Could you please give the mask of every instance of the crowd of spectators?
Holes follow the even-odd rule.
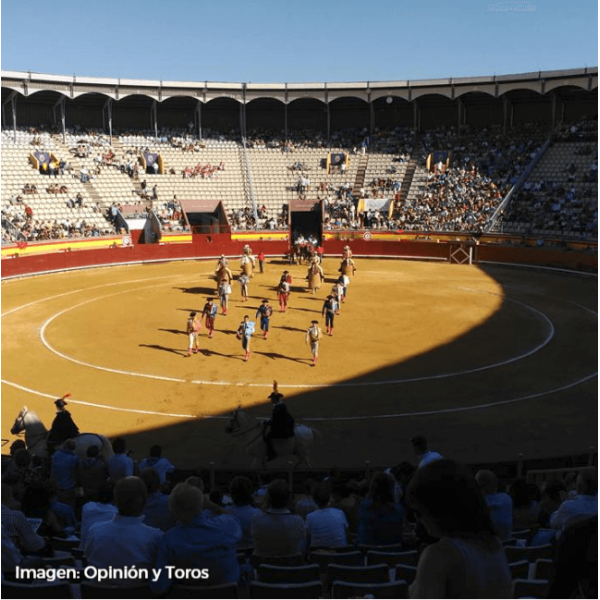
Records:
[[[482,232],[489,223],[490,219],[502,200],[537,153],[543,142],[543,132],[535,125],[524,125],[506,134],[499,126],[472,132],[467,128],[460,131],[454,128],[442,129],[424,134],[421,141],[421,156],[423,163],[431,153],[447,152],[449,165],[441,161],[430,170],[424,190],[415,197],[395,205],[394,216],[402,229],[428,231]]]
[[[97,223],[86,222],[86,219],[80,216],[66,216],[61,219],[43,219],[37,218],[31,206],[26,203],[21,196],[11,196],[5,206],[1,211],[3,227],[3,244],[14,243],[21,241],[30,242],[57,239],[94,237],[110,234],[113,230],[108,227],[101,229]],[[83,197],[79,194],[73,198],[69,199],[66,204],[71,208],[81,208],[83,204]],[[100,213],[100,207],[96,203],[92,207],[95,212]]]
[[[374,229],[433,232],[481,232],[489,226],[499,204],[537,153],[548,132],[535,124],[524,124],[505,132],[498,125],[476,131],[470,128],[441,128],[418,135],[410,128],[375,129],[371,135],[366,128],[351,128],[332,132],[329,140],[318,130],[305,129],[287,133],[266,128],[249,130],[246,142],[252,148],[277,148],[287,152],[308,148],[342,148],[352,155],[367,151],[390,155],[390,163],[385,176],[373,177],[356,190],[351,181],[334,187],[328,180],[315,184],[301,160],[292,162],[289,168],[299,175],[295,188],[301,199],[314,195],[325,203],[324,229]],[[98,131],[78,129],[70,133],[71,153],[84,161],[79,170],[79,176],[83,182],[96,177],[106,168],[114,168],[138,181],[142,181],[143,167],[142,154],[163,144],[190,152],[200,151],[210,139],[222,141],[239,140],[239,132],[227,133],[205,130],[201,141],[194,133],[194,126],[191,122],[186,129],[162,128],[157,138],[152,132],[121,131],[117,133],[140,145],[128,147],[120,156],[109,146],[107,136]],[[592,202],[591,191],[553,181],[525,182],[518,202],[513,202],[504,215],[505,219],[531,223],[531,229],[552,229],[584,237],[597,237],[597,203]],[[576,153],[590,156],[588,168],[584,170],[571,165],[567,183],[597,182],[597,145],[593,144],[598,122],[585,120],[559,126],[554,134],[556,140],[590,142],[578,147]],[[448,152],[449,167],[440,162],[431,169],[423,189],[417,194],[401,194],[403,182],[397,174],[399,165],[417,157],[423,166],[429,154],[438,151]],[[284,213],[255,217],[252,210],[233,211],[230,218],[233,229],[282,229],[286,221]],[[198,163],[181,171],[182,178],[214,178],[225,166]],[[393,213],[379,207],[358,211],[360,198],[394,201]],[[68,186],[51,185],[48,189],[55,194],[68,193]],[[66,173],[72,166],[61,159],[57,172]],[[23,194],[38,193],[35,185],[27,184],[23,189]],[[157,200],[155,185],[152,198],[148,193],[148,200]],[[15,234],[6,231],[5,241]],[[144,193],[135,187],[134,193]]]
[[[597,120],[584,120],[579,122],[567,123],[559,127],[554,138],[572,153],[572,159],[562,172],[557,171],[550,176],[526,181],[518,194],[503,213],[502,220],[508,222],[520,222],[526,224],[524,234],[533,235],[535,230],[551,230],[557,235],[582,239],[597,239],[598,229],[597,210],[598,158],[597,135]],[[585,156],[585,160],[578,159]]]
[[[263,230],[284,230],[288,229],[288,209],[287,205],[283,205],[282,209],[275,215],[267,209],[264,205],[257,209],[258,222],[252,209],[248,207],[236,209],[232,209],[228,215],[229,223],[232,231]]]
[[[225,165],[222,160],[218,165],[204,164],[198,163],[195,167],[186,166],[182,172],[182,177],[185,179],[194,178],[198,176],[204,179],[212,179],[217,177],[219,173],[225,169]]]
[[[306,480],[304,494],[293,494],[287,481],[262,474],[257,482],[245,476],[234,476],[225,487],[207,490],[202,476],[183,476],[155,444],[139,465],[130,458],[124,437],[113,440],[113,456],[103,457],[98,446],[91,446],[83,459],[76,454],[74,441],[68,440],[46,461],[32,455],[20,440],[11,445],[11,458],[2,467],[2,570],[4,577],[13,578],[16,565],[43,564],[57,539],[70,540],[90,565],[100,568],[161,568],[162,576],[148,583],[155,593],[165,593],[178,579],[166,576],[166,566],[193,569],[208,569],[208,578],[196,578],[195,585],[247,582],[252,576],[251,567],[237,556],[252,556],[251,564],[287,560],[292,564],[315,560],[315,551],[345,552],[365,548],[402,552],[416,551],[420,556],[410,597],[512,597],[510,572],[505,546],[553,545],[558,552],[575,524],[597,529],[597,469],[591,466],[547,482],[539,488],[520,479],[501,482],[493,471],[480,469],[476,472],[429,449],[425,438],[418,436],[411,440],[415,453],[392,468],[361,478],[349,479],[338,468]],[[553,582],[563,593],[566,586],[581,583],[564,581]],[[578,549],[585,556],[587,539],[582,537]]]
[[[152,209],[159,221],[163,231],[171,232],[186,231],[189,229],[183,213],[182,208],[175,195],[172,201],[164,202],[152,202]]]

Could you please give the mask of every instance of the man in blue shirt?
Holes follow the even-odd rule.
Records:
[[[484,494],[486,502],[490,508],[490,516],[497,534],[501,541],[505,541],[511,538],[512,524],[512,516],[513,504],[511,496],[509,494],[498,492],[498,481],[497,477],[492,471],[486,470],[479,470],[475,476],[477,484]]]
[[[185,483],[176,485],[170,496],[169,504],[178,524],[165,534],[159,548],[156,566],[161,569],[159,580],[150,586],[154,591],[163,592],[169,588],[174,579],[166,567],[170,566],[179,569],[188,569],[190,583],[212,585],[227,583],[237,583],[240,573],[235,549],[242,536],[242,529],[240,523],[235,517],[225,514],[216,514],[211,511],[203,511],[204,499],[202,492],[197,488]]]
[[[71,502],[74,497],[75,488],[77,484],[77,474],[79,463],[79,458],[74,452],[76,443],[72,440],[68,440],[52,455],[51,475],[56,480],[59,490],[59,499],[65,502]]]
[[[150,574],[155,566],[158,549],[164,534],[159,530],[144,524],[142,512],[146,503],[147,495],[145,484],[139,477],[124,477],[115,485],[114,498],[119,512],[111,520],[94,524],[89,530],[84,552],[88,564],[98,568],[106,568],[123,569],[134,566],[138,569],[148,569]],[[130,584],[130,580],[120,582]]]

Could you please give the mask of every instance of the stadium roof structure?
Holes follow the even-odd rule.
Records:
[[[229,83],[204,81],[194,82],[102,78],[40,74],[29,72],[1,71],[2,86],[26,97],[42,91],[54,91],[72,100],[89,93],[100,94],[117,101],[132,95],[143,95],[157,102],[176,97],[192,97],[203,103],[219,98],[230,98],[244,105],[258,98],[271,98],[286,104],[302,98],[311,98],[327,103],[341,97],[357,97],[369,103],[381,98],[400,98],[410,102],[422,96],[435,94],[454,99],[471,92],[483,93],[497,98],[513,90],[529,90],[543,95],[559,87],[573,86],[589,92],[598,87],[598,67],[537,72],[507,75],[423,80],[299,83]]]

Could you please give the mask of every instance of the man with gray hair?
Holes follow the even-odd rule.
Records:
[[[212,585],[228,583],[237,583],[240,573],[236,553],[237,545],[242,536],[242,529],[238,520],[230,515],[204,511],[204,496],[198,487],[185,483],[180,483],[172,491],[169,500],[169,506],[175,517],[177,525],[164,534],[158,553],[157,568],[161,568],[161,576],[152,589],[161,593],[170,587],[172,580],[168,575],[167,566],[200,571],[206,570],[207,577],[195,577],[193,583],[197,585]]]
[[[502,542],[511,538],[512,524],[512,511],[513,505],[512,498],[507,493],[498,492],[498,480],[496,475],[492,471],[486,470],[479,470],[475,476],[477,484],[483,493],[486,501],[490,509],[490,515],[498,536]]]
[[[132,476],[119,479],[114,490],[114,499],[119,512],[109,521],[95,523],[89,530],[84,553],[89,564],[98,568],[125,568],[133,566],[139,569],[143,568],[150,570],[155,567],[157,552],[164,533],[143,523],[143,511],[147,497],[146,485],[139,477]]]
[[[306,540],[306,531],[302,517],[292,514],[288,507],[291,495],[288,483],[282,479],[276,479],[269,484],[267,491],[267,503],[268,507],[265,513],[255,515],[251,522],[251,532],[254,543],[254,554],[263,557],[294,556],[302,554]]]
[[[576,481],[576,490],[577,494],[574,499],[563,502],[557,510],[552,515],[550,521],[550,527],[559,531],[556,538],[560,538],[562,532],[574,521],[580,518],[598,516],[598,498],[597,469],[594,467],[586,467],[579,472]]]

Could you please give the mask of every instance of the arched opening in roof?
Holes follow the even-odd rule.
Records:
[[[199,102],[197,99],[189,96],[172,96],[157,105],[157,118],[159,130],[165,128],[177,133],[194,133],[197,129],[197,109]]]
[[[341,97],[330,102],[330,128],[332,133],[337,132],[342,132],[349,129],[356,129],[360,130],[365,129],[370,130],[371,121],[369,104],[365,101],[359,98],[353,97]]]
[[[152,115],[153,100],[147,96],[135,94],[124,98],[115,103],[112,108],[113,132],[118,133],[125,133],[152,132],[154,125]]]
[[[464,106],[464,123],[474,128],[484,128],[496,125],[502,126],[503,122],[503,102],[501,98],[496,98],[484,92],[469,92],[460,96],[458,100]]]
[[[412,104],[406,100],[396,96],[389,95],[387,96],[378,98],[373,101],[374,121],[375,129],[386,130],[397,128],[413,128],[414,124],[414,110]]]
[[[327,111],[326,106],[323,102],[313,98],[300,98],[289,103],[288,108],[288,130],[290,134],[301,135],[304,130],[309,130],[326,135],[327,133]]]
[[[281,101],[271,98],[258,98],[249,102],[246,106],[246,123],[248,136],[255,134],[263,133],[280,135],[285,129],[286,112],[285,106]]]
[[[235,99],[224,97],[218,97],[208,102],[202,106],[202,125],[203,137],[217,136],[220,134],[226,134],[233,137],[240,136],[240,123],[241,117],[240,113],[242,105]]]
[[[28,96],[24,96],[18,93],[16,105],[16,123],[18,127],[43,127],[51,130],[60,124],[60,109],[55,110],[54,107],[62,98],[65,98],[64,94],[54,91],[40,91],[33,92]],[[13,127],[12,115],[10,108],[5,108],[5,127]],[[2,103],[12,94],[12,90],[6,88],[2,88]]]
[[[550,94],[542,95],[530,90],[524,89],[515,89],[504,94],[509,104],[509,117],[507,121],[508,126],[513,127],[517,127],[525,123],[537,123],[540,127],[550,130],[552,123],[552,98]]]
[[[420,130],[426,130],[444,127],[457,127],[459,123],[458,105],[456,100],[453,100],[439,94],[427,94],[418,98],[416,101],[418,105],[418,121]]]
[[[76,127],[84,130],[89,129],[101,130],[108,134],[108,124],[106,118],[103,118],[103,109],[108,99],[106,95],[92,92],[83,94],[72,100],[67,100],[65,107],[65,121],[66,127],[71,128]]]
[[[549,93],[557,95],[557,120],[565,122],[584,120],[593,120],[598,118],[598,88],[588,91],[583,90],[579,87],[573,86],[562,86]]]

